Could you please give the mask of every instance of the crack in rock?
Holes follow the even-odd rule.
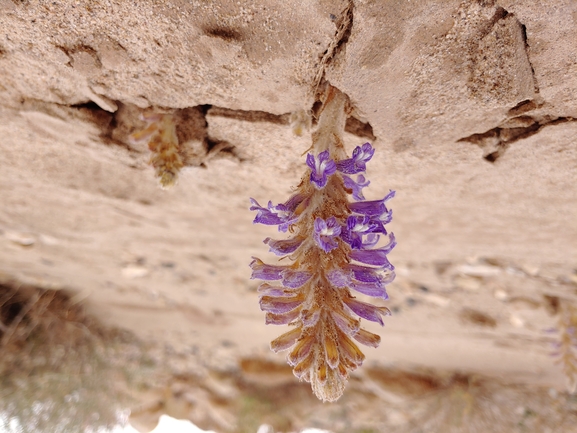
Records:
[[[353,17],[354,4],[353,0],[349,0],[348,4],[341,14],[339,18],[335,20],[337,25],[337,29],[334,37],[321,58],[317,72],[313,81],[313,88],[315,95],[324,78],[326,69],[339,51],[341,51],[348,41],[353,25]]]
[[[134,161],[130,167],[143,169],[148,166],[148,156],[151,152],[147,141],[139,142],[130,137],[147,126],[142,114],[170,114],[174,123],[178,140],[178,153],[184,167],[205,167],[208,162],[216,158],[231,158],[241,163],[246,161],[236,150],[234,143],[216,139],[208,134],[208,115],[250,122],[291,126],[291,112],[279,115],[263,111],[238,110],[206,104],[180,109],[157,107],[144,110],[134,105],[112,100],[119,108],[113,113],[104,109],[94,102],[72,105],[64,105],[35,100],[23,101],[21,109],[30,109],[39,110],[65,121],[71,118],[80,120],[93,124],[99,132],[94,138],[105,144],[119,146],[126,150]],[[351,116],[347,119],[345,131],[353,135],[372,140],[375,139],[371,125]]]
[[[471,59],[471,73],[468,85],[472,94],[482,99],[507,100],[533,99],[538,92],[534,70],[529,60],[527,48],[526,31],[515,15],[500,7],[496,7],[493,14],[484,27],[480,29],[478,42],[475,41],[476,47],[475,52]]]
[[[493,163],[497,161],[507,150],[512,143],[529,137],[539,132],[542,128],[563,123],[577,121],[577,118],[567,117],[555,117],[547,115],[534,117],[526,115],[520,115],[520,116],[508,119],[498,126],[483,133],[477,133],[460,139],[456,142],[467,142],[475,144],[484,150],[484,154],[483,158],[487,161]],[[530,105],[531,101],[524,101],[524,105]]]
[[[527,60],[530,66],[532,74],[534,87],[534,91],[536,95],[539,95],[540,91],[534,67],[530,57],[530,47],[528,43],[527,33],[527,29],[525,25],[521,23],[517,20],[521,24],[522,35],[525,47],[526,57],[527,55]]]

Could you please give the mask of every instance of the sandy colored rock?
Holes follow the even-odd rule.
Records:
[[[307,2],[288,1],[146,2],[20,2],[0,1],[0,275],[40,287],[69,289],[104,323],[130,330],[145,340],[166,343],[183,355],[195,349],[210,371],[231,372],[247,357],[263,358],[280,329],[265,325],[248,264],[251,256],[267,257],[263,238],[280,236],[272,227],[253,226],[248,200],[284,202],[305,171],[304,156],[312,141],[301,118],[302,137],[294,136],[290,113],[314,108],[314,78],[320,74],[351,98],[355,125],[345,137],[348,153],[374,135],[375,158],[368,164],[366,197],[376,199],[395,189],[393,230],[399,243],[390,256],[399,274],[388,289],[393,316],[386,319],[386,328],[367,327],[383,336],[381,348],[366,351],[368,366],[420,366],[440,370],[472,372],[521,383],[563,389],[565,379],[549,354],[554,337],[543,332],[556,324],[555,302],[576,302],[577,200],[577,4],[571,0],[535,1]],[[129,136],[145,126],[140,116],[146,110],[174,114],[186,162],[175,187],[165,192],[157,187],[146,144],[130,143]],[[229,427],[233,421],[215,412],[212,417]]]

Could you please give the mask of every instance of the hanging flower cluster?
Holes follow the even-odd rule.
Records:
[[[391,314],[387,308],[360,301],[351,292],[356,292],[383,300],[389,299],[385,288],[395,277],[394,268],[386,257],[396,244],[393,233],[388,233],[385,227],[393,218],[385,203],[395,196],[393,190],[381,200],[365,201],[362,191],[369,183],[364,176],[367,162],[373,157],[374,149],[369,142],[356,148],[350,158],[346,158],[342,141],[347,97],[331,86],[314,136],[312,150],[325,149],[307,155],[306,162],[308,169],[298,189],[285,203],[273,205],[272,201],[263,207],[253,198],[251,210],[256,212],[254,223],[277,226],[280,232],[290,232],[292,237],[280,241],[268,238],[264,241],[275,255],[292,260],[292,264],[270,265],[255,257],[251,263],[252,277],[265,281],[259,288],[261,309],[266,312],[266,324],[291,325],[291,330],[271,342],[271,349],[276,352],[290,349],[288,361],[297,377],[311,383],[315,396],[324,401],[335,401],[342,395],[349,373],[362,364],[364,356],[355,342],[376,348],[380,342],[379,336],[361,328],[361,318],[384,325],[382,317]],[[386,246],[375,247],[382,237],[386,238]]]
[[[175,116],[172,114],[150,113],[145,113],[141,117],[147,124],[146,128],[131,135],[130,140],[134,143],[139,143],[143,142],[147,143],[152,154],[150,160],[150,164],[155,168],[155,175],[162,189],[168,189],[175,185],[178,179],[178,175],[184,164],[177,134]]]

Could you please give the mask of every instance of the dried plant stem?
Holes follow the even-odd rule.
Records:
[[[16,331],[19,325],[22,320],[31,310],[38,301],[40,296],[35,292],[27,303],[19,312],[9,326],[9,331],[5,332],[0,341],[0,347],[4,347],[10,340]]]

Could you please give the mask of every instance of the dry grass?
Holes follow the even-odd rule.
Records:
[[[567,393],[559,393],[552,390],[501,383],[495,380],[460,374],[431,372],[410,372],[366,366],[364,375],[352,379],[348,390],[337,404],[323,404],[317,401],[306,384],[295,382],[289,367],[251,358],[240,363],[239,368],[221,376],[208,375],[211,380],[204,384],[202,379],[182,383],[181,396],[195,396],[190,410],[183,414],[202,427],[223,431],[253,432],[262,422],[270,423],[278,431],[295,431],[308,425],[336,432],[455,433],[459,432],[562,433],[577,431],[577,398]],[[162,355],[156,362],[146,356],[150,352],[128,334],[106,329],[85,314],[81,307],[72,303],[65,292],[0,284],[0,426],[16,421],[21,428],[11,431],[38,432],[91,432],[125,422],[126,413],[123,409],[133,405],[128,392],[158,387],[160,382],[173,383],[177,380],[169,361],[175,359],[174,355]],[[220,411],[232,427],[228,429],[209,417]],[[159,379],[159,370],[172,377]],[[231,392],[223,394],[221,388],[231,388]],[[160,404],[160,409],[166,411],[167,405]]]
[[[126,334],[107,330],[86,315],[80,305],[71,303],[70,298],[62,291],[46,290],[9,284],[0,286],[0,427],[17,426],[13,431],[36,432],[85,432],[96,431],[126,422],[128,395],[126,384],[143,384],[136,376],[143,372],[143,355],[135,341]]]

